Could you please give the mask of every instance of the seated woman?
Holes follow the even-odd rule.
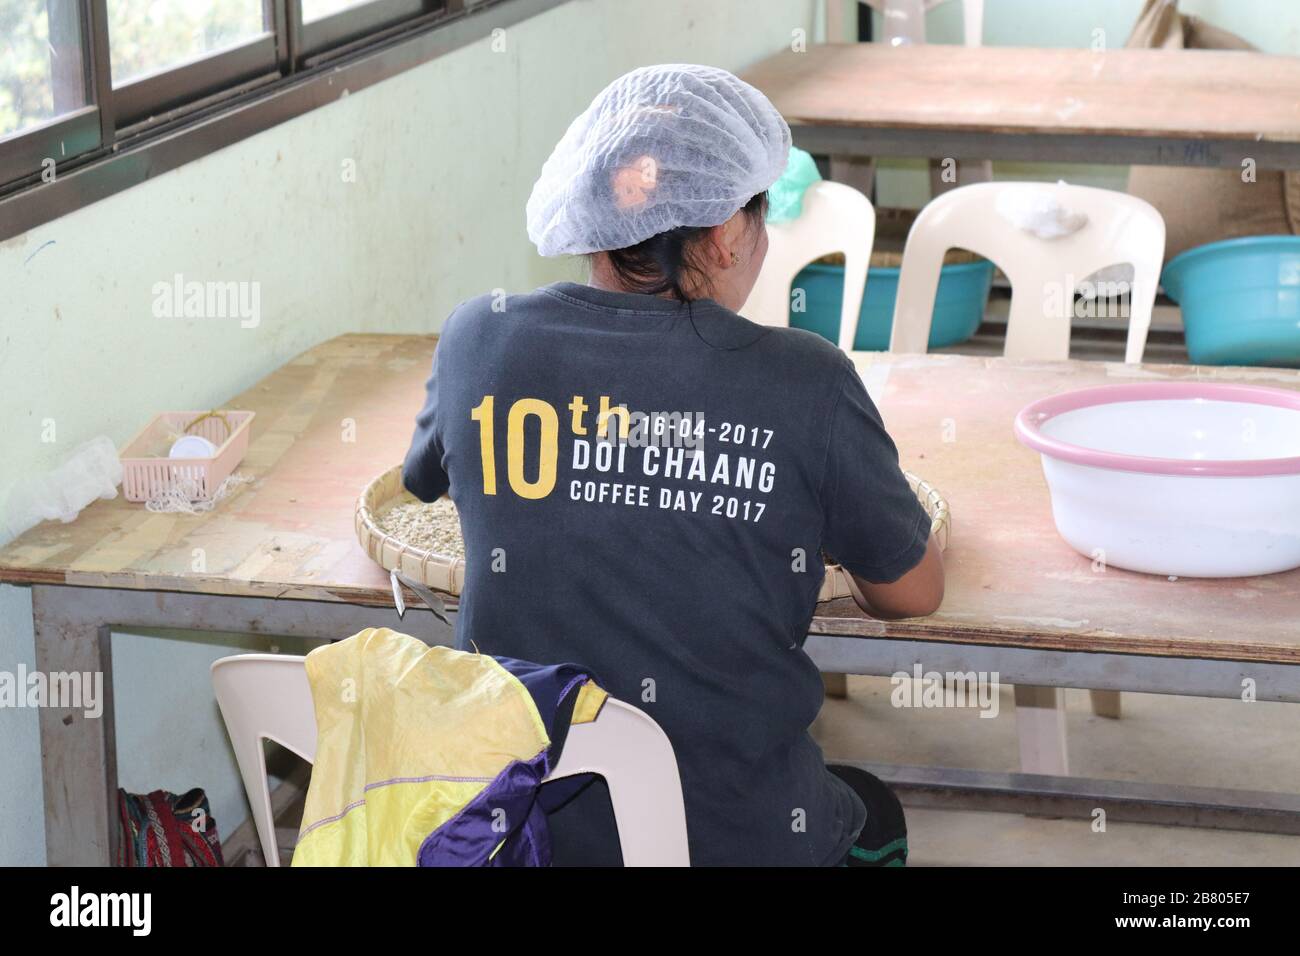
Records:
[[[902,809],[882,782],[856,768],[829,767],[808,731],[824,699],[819,671],[802,649],[824,573],[823,551],[852,573],[866,612],[888,618],[927,615],[942,601],[943,568],[927,519],[900,470],[895,447],[849,358],[814,333],[757,325],[738,316],[766,255],[765,192],[784,169],[791,140],[788,126],[763,94],[721,69],[675,64],[634,70],[610,85],[570,127],[543,168],[527,207],[528,233],[543,255],[590,255],[589,283],[559,282],[519,296],[482,296],[461,304],[445,322],[404,472],[406,488],[428,502],[448,492],[460,511],[468,562],[456,630],[459,647],[543,662],[571,661],[592,669],[609,692],[652,715],[672,741],[681,771],[692,863],[774,865],[898,864],[907,856]],[[616,864],[621,860],[606,789],[598,780],[549,816],[556,864]]]

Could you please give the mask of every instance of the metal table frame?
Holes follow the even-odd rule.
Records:
[[[1263,140],[1246,144],[1239,141],[1098,134],[1052,133],[1012,134],[1008,133],[917,128],[868,128],[810,123],[791,123],[794,144],[811,153],[866,159],[874,157],[949,157],[961,160],[993,160],[1025,162],[1203,167],[1241,169],[1244,160],[1253,160],[1258,170],[1288,170],[1300,168],[1300,144]]]

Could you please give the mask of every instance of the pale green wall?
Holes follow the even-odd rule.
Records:
[[[816,0],[654,0],[576,0],[509,29],[504,53],[480,42],[0,244],[0,353],[1,493],[19,474],[50,467],[86,437],[106,433],[120,445],[158,409],[216,406],[316,343],[348,331],[432,331],[459,301],[486,289],[526,289],[574,270],[536,258],[524,232],[524,202],[542,162],[568,123],[609,80],[633,67],[656,62],[695,61],[740,70],[816,27]],[[266,642],[231,637],[173,642],[119,634],[114,649],[121,783],[130,790],[208,788],[218,824],[226,833],[245,816],[238,781],[211,699],[207,663],[225,653],[266,648]],[[33,711],[0,711],[0,865],[44,860],[38,735]],[[152,285],[180,272],[188,279],[261,282],[261,326],[243,330],[237,320],[161,320],[151,316]],[[28,591],[0,585],[0,670],[34,665]],[[44,419],[55,420],[57,442],[42,445],[39,432]],[[341,173],[346,160],[356,160],[356,183],[344,183]]]
[[[1101,30],[1101,39],[1107,48],[1122,48],[1142,7],[1142,0],[985,0],[984,44],[990,46],[1087,47],[1094,43],[1094,31]],[[1236,34],[1268,53],[1300,55],[1300,2],[1296,0],[1182,0],[1178,8]],[[1128,166],[995,162],[994,172],[997,179],[1065,181],[1123,191],[1128,179]],[[877,201],[884,206],[919,208],[929,198],[929,168],[922,160],[886,159],[878,162]],[[927,41],[933,43],[962,43],[962,0],[949,0],[927,14]],[[880,36],[879,15],[875,16],[875,35]]]

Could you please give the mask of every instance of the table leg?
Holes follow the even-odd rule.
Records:
[[[875,162],[874,158],[838,155],[832,154],[830,158],[830,180],[852,186],[870,199],[874,188]]]
[[[1119,719],[1121,715],[1121,696],[1119,691],[1099,690],[1090,690],[1090,697],[1093,713],[1098,716],[1114,719]]]
[[[847,674],[823,673],[822,678],[826,697],[833,699],[846,699],[848,695],[847,690]]]
[[[1063,692],[1061,688],[1016,684],[1014,688],[1021,771],[1026,773],[1047,774],[1057,776],[1068,776],[1068,763],[1065,712]]]
[[[108,864],[113,858],[117,811],[116,757],[111,689],[112,684],[109,628],[78,616],[73,603],[56,600],[52,589],[35,588],[32,597],[37,669],[51,682],[59,675],[80,675],[80,679],[102,681],[102,713],[88,717],[85,707],[42,707],[40,719],[47,861],[50,866],[80,863]]]

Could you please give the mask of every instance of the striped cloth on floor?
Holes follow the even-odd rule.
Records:
[[[158,789],[146,795],[128,793],[119,789],[119,834],[116,865],[124,867],[211,867],[224,865],[219,836],[205,792],[197,787],[180,795]]]

